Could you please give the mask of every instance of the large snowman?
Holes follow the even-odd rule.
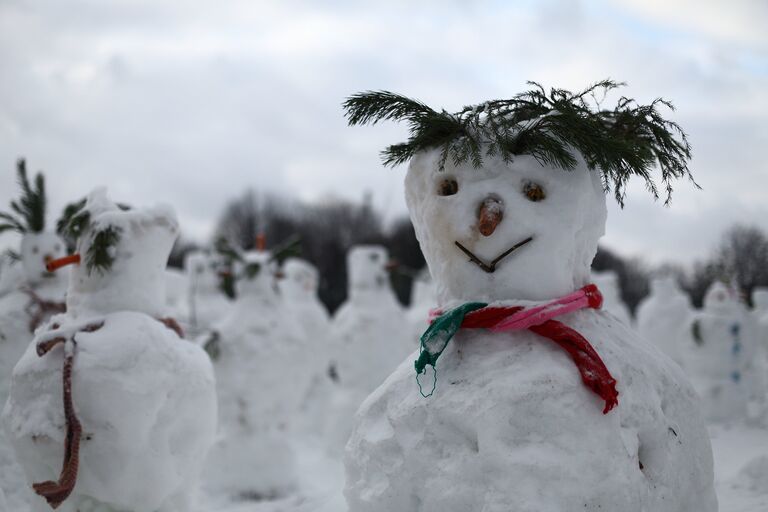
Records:
[[[702,398],[706,415],[709,420],[717,422],[738,422],[747,419],[758,419],[764,413],[765,399],[765,362],[758,339],[758,326],[741,302],[735,289],[717,280],[710,287],[704,297],[704,307],[694,318],[690,326],[692,341],[688,348],[683,351],[683,362],[686,370]]]
[[[179,230],[174,212],[166,207],[124,211],[108,199],[103,188],[90,193],[84,208],[71,222],[79,234],[77,254],[49,262],[51,269],[73,262],[67,297],[67,312],[56,316],[40,328],[14,370],[10,395],[3,413],[4,428],[36,494],[32,510],[41,511],[54,507],[64,511],[188,512],[192,510],[198,478],[216,431],[216,401],[213,368],[202,349],[182,338],[175,320],[164,316],[165,298],[163,277],[169,252]]]
[[[674,277],[668,276],[662,276],[652,279],[650,294],[639,304],[637,312],[637,330],[642,338],[652,343],[676,362],[682,365],[682,356],[681,351],[684,346],[690,346],[684,341],[689,339],[689,332],[690,318],[693,312],[689,297],[681,290]]]
[[[423,512],[632,511],[716,511],[711,449],[696,395],[680,368],[615,317],[600,310],[600,291],[588,285],[590,265],[605,227],[606,209],[602,178],[610,184],[618,155],[608,154],[620,146],[653,162],[645,135],[647,118],[620,106],[616,111],[596,113],[584,104],[585,93],[576,97],[565,91],[536,89],[508,101],[490,102],[449,115],[393,93],[363,93],[347,100],[347,114],[352,124],[404,118],[411,122],[411,139],[384,151],[390,164],[411,159],[404,186],[411,218],[437,289],[437,310],[433,324],[425,333],[416,367],[424,398],[417,387],[413,358],[409,358],[362,404],[346,451],[346,497],[351,512],[419,511]],[[678,173],[685,174],[685,164],[679,160]]]
[[[406,314],[409,322],[412,327],[417,334],[414,338],[414,344],[416,344],[421,333],[429,326],[430,320],[430,311],[434,307],[436,300],[436,296],[434,284],[427,268],[425,270],[419,273],[413,281],[411,292],[411,299],[409,307]]]
[[[304,361],[312,355],[305,350],[300,329],[279,295],[276,281],[281,251],[256,250],[239,255],[235,266],[237,298],[229,315],[216,325],[207,349],[213,354],[219,400],[221,432],[205,476],[212,490],[226,494],[235,499],[252,500],[272,499],[283,496],[294,490],[297,484],[296,454],[290,436],[294,421],[307,388],[310,376],[306,370]]]

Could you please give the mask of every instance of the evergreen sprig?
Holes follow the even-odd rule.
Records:
[[[672,181],[686,177],[698,188],[687,166],[691,156],[691,148],[686,135],[679,125],[663,117],[659,110],[663,107],[675,111],[671,103],[659,97],[648,105],[641,105],[631,98],[621,97],[614,108],[603,110],[601,103],[609,92],[626,84],[609,80],[602,80],[577,93],[555,88],[548,92],[537,82],[527,82],[534,88],[506,100],[496,100],[465,107],[458,112],[437,111],[418,101],[387,91],[368,91],[350,96],[342,105],[349,125],[375,124],[384,120],[404,121],[408,123],[409,136],[406,142],[389,146],[382,151],[383,163],[390,166],[405,163],[417,153],[426,149],[440,148],[440,170],[450,158],[455,166],[469,161],[476,168],[481,166],[485,156],[498,156],[509,163],[518,155],[528,154],[544,165],[571,171],[578,164],[574,151],[582,155],[589,169],[600,169],[605,190],[613,190],[616,200],[623,207],[627,182],[631,176],[640,176],[655,199],[660,195],[652,174],[657,165],[660,169],[666,204],[671,201]]]
[[[111,268],[114,262],[114,249],[120,240],[122,229],[115,226],[109,225],[93,233],[91,243],[85,255],[85,263],[89,275],[96,269],[99,273],[104,274]]]
[[[17,181],[21,189],[20,199],[11,201],[10,206],[12,212],[0,212],[0,232],[11,230],[21,233],[38,233],[45,230],[45,218],[47,202],[46,198],[44,177],[41,172],[35,176],[33,185],[30,184],[27,174],[26,161],[22,158],[17,161]]]

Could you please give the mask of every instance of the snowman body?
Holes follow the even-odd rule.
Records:
[[[308,374],[296,362],[306,355],[302,351],[301,333],[283,305],[276,291],[274,262],[266,251],[245,253],[237,285],[237,299],[229,316],[214,327],[219,337],[219,354],[214,364],[217,377],[221,431],[206,478],[219,491],[240,499],[264,499],[285,495],[296,486],[295,454],[289,434],[301,401],[306,392]],[[248,269],[254,270],[249,277]]]
[[[166,208],[124,212],[107,199],[102,189],[90,194],[86,207],[91,215],[90,225],[77,242],[79,254],[88,255],[93,233],[108,226],[120,231],[120,240],[111,249],[113,264],[103,271],[81,263],[71,271],[66,313],[55,316],[46,326],[41,327],[14,370],[10,396],[3,413],[5,431],[31,483],[58,479],[64,456],[66,424],[62,402],[62,371],[65,354],[75,354],[72,375],[73,404],[82,428],[78,475],[74,490],[57,509],[69,512],[90,510],[184,512],[192,509],[199,477],[207,451],[213,442],[216,428],[216,402],[213,372],[209,359],[200,348],[180,338],[178,334],[159,320],[165,305],[163,274],[170,249],[179,229],[173,212]],[[37,342],[61,335],[71,340],[39,357],[36,351]],[[35,495],[32,505],[34,511],[50,510],[46,501]]]
[[[592,344],[617,382],[619,406],[603,415],[603,401],[583,385],[573,361],[554,343],[527,330],[495,333],[482,329],[459,330],[436,364],[437,387],[431,397],[423,398],[417,385],[411,356],[361,405],[345,458],[347,481],[345,493],[351,512],[414,510],[425,512],[508,512],[608,510],[677,512],[718,510],[713,487],[712,453],[696,396],[681,369],[614,316],[603,311],[583,310],[564,315],[556,319],[579,332]],[[489,156],[482,167],[438,165],[439,151],[422,152],[412,159],[406,180],[406,197],[416,233],[437,286],[438,304],[443,310],[471,301],[530,304],[567,295],[589,282],[589,267],[605,224],[606,206],[598,174],[581,165],[569,172],[543,167],[531,157],[519,156],[510,164]],[[490,201],[504,216],[486,235],[478,229],[478,213]],[[493,272],[487,272],[456,247],[458,242],[478,260],[487,264],[528,238],[532,239],[501,260]]]
[[[682,348],[690,344],[689,333],[690,318],[693,312],[689,297],[680,290],[674,278],[668,277],[655,278],[651,283],[651,294],[639,304],[637,312],[637,329],[640,337],[652,343],[678,364],[682,364]]]
[[[684,365],[702,399],[706,416],[710,421],[719,422],[741,421],[754,414],[760,413],[756,410],[765,398],[764,381],[765,365],[759,345],[757,325],[754,320],[740,303],[732,290],[722,283],[716,282],[710,288],[705,297],[703,310],[696,315],[692,329],[696,334],[694,341],[684,353]]]
[[[753,300],[753,308],[752,315],[758,326],[758,332],[760,343],[764,357],[768,357],[768,288],[761,287],[755,289],[752,296]]]

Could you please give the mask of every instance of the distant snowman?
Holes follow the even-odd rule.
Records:
[[[25,160],[19,160],[17,167],[17,177],[21,191],[20,198],[11,202],[11,212],[0,214],[0,231],[17,231],[21,236],[19,260],[5,265],[2,278],[4,293],[0,299],[0,381],[0,401],[4,402],[7,396],[7,388],[12,368],[26,349],[33,331],[51,316],[65,311],[64,298],[66,287],[66,273],[54,273],[46,271],[46,263],[65,254],[67,245],[56,233],[46,230],[46,219],[47,201],[44,177],[39,172],[32,183],[28,180]]]
[[[64,255],[66,250],[65,242],[55,233],[46,229],[47,197],[44,176],[39,172],[30,183],[24,159],[17,162],[17,180],[21,190],[20,197],[11,202],[9,213],[0,213],[0,231],[14,231],[21,236],[20,251],[6,254],[0,280],[0,404],[5,404],[9,391],[13,368],[26,350],[35,329],[46,322],[51,316],[65,311],[66,272],[53,273],[46,271],[46,263]],[[5,489],[10,510],[20,510],[29,500],[25,477],[3,432],[0,432],[0,488]]]
[[[603,310],[614,315],[627,326],[632,326],[632,319],[631,314],[628,308],[621,298],[621,292],[618,274],[613,271],[605,271],[601,272],[593,272],[591,280],[601,291],[603,298]]]
[[[236,274],[237,298],[229,315],[213,326],[214,332],[207,345],[207,349],[214,359],[220,412],[220,437],[213,451],[206,476],[206,483],[211,489],[235,499],[257,501],[282,497],[296,489],[297,481],[296,454],[290,436],[296,416],[308,385],[309,376],[301,363],[306,357],[301,329],[284,304],[277,290],[278,264],[284,253],[283,249],[272,252],[261,249],[237,255]]]
[[[301,329],[301,343],[303,356],[296,361],[296,371],[305,371],[310,383],[300,405],[297,428],[303,433],[308,433],[314,438],[323,437],[328,413],[329,402],[333,389],[333,383],[328,372],[330,361],[330,314],[317,296],[320,279],[318,271],[312,264],[302,259],[293,257],[287,259],[282,266],[282,278],[279,282],[279,288],[285,309],[293,320]]]
[[[417,346],[403,310],[390,285],[388,252],[384,247],[375,245],[361,245],[350,248],[347,256],[348,300],[338,309],[332,321],[331,333],[332,347],[332,363],[331,372],[338,385],[335,395],[329,436],[332,450],[340,449],[345,443],[350,432],[354,413],[367,395],[381,384],[408,354],[416,350]]]
[[[48,510],[48,506],[67,512],[98,510],[185,512],[192,510],[199,476],[216,431],[216,401],[213,371],[207,355],[198,347],[183,339],[175,321],[165,316],[164,272],[170,250],[179,230],[175,215],[168,206],[124,211],[108,199],[103,188],[90,193],[83,209],[71,219],[70,229],[78,234],[77,254],[48,262],[51,270],[73,263],[67,295],[67,312],[54,317],[40,328],[14,370],[10,396],[3,412],[4,429],[38,497],[31,503],[34,511]]]
[[[408,358],[362,404],[346,451],[346,496],[350,512],[421,511],[425,512],[642,511],[716,511],[711,448],[695,393],[680,368],[618,319],[602,310],[599,288],[589,284],[589,268],[605,226],[607,212],[603,186],[610,183],[621,200],[625,179],[654,164],[654,150],[679,149],[665,161],[665,180],[688,175],[686,140],[675,140],[655,108],[622,101],[615,110],[595,111],[586,103],[591,93],[599,95],[617,85],[605,81],[582,93],[537,88],[514,98],[467,107],[457,114],[436,111],[419,102],[389,92],[367,92],[349,98],[345,105],[350,124],[364,124],[392,118],[410,121],[411,139],[384,151],[387,164],[410,162],[405,182],[406,200],[417,236],[436,285],[438,310],[423,337],[419,359]]]
[[[701,397],[707,418],[715,422],[738,422],[761,416],[764,412],[765,392],[765,362],[759,346],[757,324],[743,306],[735,289],[717,280],[709,288],[704,298],[704,306],[689,325],[693,340],[692,345],[683,351],[685,368]]]
[[[676,362],[682,365],[682,356],[681,351],[690,332],[688,328],[693,311],[690,299],[680,288],[674,277],[668,276],[654,278],[651,282],[650,293],[639,305],[637,312],[637,329],[640,337],[652,343]]]
[[[232,302],[224,293],[221,287],[221,275],[225,270],[219,257],[210,251],[206,250],[188,252],[185,258],[184,263],[187,285],[187,322],[192,333],[196,335],[211,328],[215,323],[219,322],[231,312]]]

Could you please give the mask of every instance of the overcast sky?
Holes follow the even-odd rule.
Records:
[[[382,168],[378,153],[385,145],[403,140],[404,126],[346,127],[339,104],[351,93],[369,89],[389,89],[453,111],[467,104],[508,97],[525,89],[526,79],[575,90],[606,76],[630,83],[625,93],[645,102],[662,95],[679,107],[674,117],[688,132],[695,151],[691,168],[704,191],[679,183],[670,209],[652,201],[638,182],[622,211],[611,203],[605,245],[623,254],[688,262],[707,255],[723,229],[736,222],[756,224],[768,230],[768,41],[768,4],[765,0],[463,1],[434,0],[328,1],[69,0],[0,1],[0,207],[16,194],[14,161],[26,155],[30,168],[46,170],[52,213],[99,185],[107,185],[115,199],[138,205],[165,202],[175,205],[187,237],[206,241],[224,203],[247,187],[263,188],[315,202],[331,195],[359,199],[370,189],[376,205],[390,219],[405,212],[402,185],[405,169]],[[5,234],[0,246],[14,242]]]

